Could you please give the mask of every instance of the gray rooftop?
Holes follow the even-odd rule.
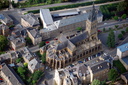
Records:
[[[83,32],[83,33],[76,36],[70,39],[70,41],[74,44],[75,44],[80,41],[85,40],[87,37],[88,39],[88,33],[87,32]]]
[[[33,30],[28,30],[33,37],[36,38],[40,37],[39,31],[35,29],[31,29]]]
[[[32,26],[36,26],[40,24],[38,19],[39,18],[34,15],[35,14],[30,13],[29,14],[23,15],[22,18]]]
[[[11,41],[17,46],[20,45],[25,43],[25,42],[24,38],[20,37],[21,38],[17,38]]]
[[[123,52],[128,51],[128,43],[126,43],[122,45],[117,47],[121,52]]]
[[[91,66],[91,69],[93,73],[96,73],[100,71],[105,69],[109,69],[109,66],[107,62],[105,61],[98,63],[97,65]]]
[[[4,13],[5,14],[0,14],[0,20],[5,21],[3,22],[8,23],[13,21],[8,15]]]
[[[88,19],[88,15],[90,14],[87,13],[85,14],[83,14],[75,16],[69,18],[56,21],[53,23],[55,24],[57,28],[65,26],[79,22],[83,21]]]
[[[55,14],[51,15],[54,17],[61,17],[65,16],[76,15],[80,13],[77,11],[68,11],[70,12],[66,12]]]
[[[43,19],[46,24],[46,25],[50,25],[53,24],[53,20],[51,15],[49,9],[40,9],[40,15]]]
[[[23,81],[21,79],[16,73],[13,69],[5,64],[2,64],[2,66],[3,66],[1,71],[5,74],[3,75],[7,75],[5,76],[9,78],[8,79],[12,84],[13,85],[25,85]]]
[[[121,74],[126,77],[127,81],[128,79],[128,72],[124,72],[126,73]]]
[[[37,58],[36,60],[35,58],[31,60],[28,64],[31,68],[32,69],[34,70],[37,69],[41,68],[41,66],[39,62],[38,63]]]
[[[128,56],[124,57],[122,59],[128,66]]]

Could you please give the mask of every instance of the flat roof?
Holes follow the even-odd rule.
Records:
[[[128,55],[127,57],[123,57],[122,59],[128,66]]]
[[[119,49],[120,49],[121,53],[122,52],[128,51],[128,43],[124,44],[120,46],[116,47]]]

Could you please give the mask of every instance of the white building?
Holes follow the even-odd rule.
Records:
[[[40,17],[43,23],[44,28],[49,28],[47,27],[53,24],[53,20],[51,15],[49,9],[40,9]]]

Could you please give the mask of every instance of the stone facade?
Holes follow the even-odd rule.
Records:
[[[6,36],[8,36],[10,33],[9,27],[3,24],[0,24],[0,34]]]
[[[72,64],[73,66],[70,65],[63,69],[61,69],[55,70],[55,75],[54,79],[57,84],[58,85],[67,85],[65,84],[70,85],[88,85],[95,79],[100,79],[98,80],[103,81],[107,79],[108,78],[108,74],[110,67],[111,69],[111,64],[113,61],[112,57],[103,55],[99,57],[97,57],[95,58],[89,61],[88,61],[75,65]],[[73,83],[74,82],[76,83]]]
[[[100,40],[98,39],[97,34],[97,24],[96,11],[94,7],[93,8],[93,9],[88,18],[85,25],[85,21],[81,22],[84,25],[80,25],[84,27],[86,26],[86,30],[83,33],[71,35],[70,36],[68,35],[62,35],[57,41],[53,42],[48,45],[45,46],[47,47],[43,47],[40,52],[41,52],[41,54],[45,52],[46,52],[46,60],[47,62],[51,67],[56,69],[57,68],[63,68],[68,65],[74,62],[82,59],[87,58],[90,56],[102,51],[102,44]],[[75,29],[74,25],[70,25],[72,26],[71,28]],[[65,27],[68,28],[68,27],[69,26]],[[64,27],[63,31],[65,29]],[[62,26],[63,28],[63,25]]]
[[[31,29],[33,30],[27,30],[28,35],[32,41],[33,45],[35,45],[39,44],[42,40],[42,38],[40,34],[36,29]]]
[[[24,39],[25,38],[20,37],[22,38],[17,38],[11,41],[11,47],[15,50],[19,49],[20,48],[25,47],[26,43]]]

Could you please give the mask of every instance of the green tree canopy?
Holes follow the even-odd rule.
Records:
[[[81,27],[77,27],[77,30],[81,31],[83,29]]]
[[[117,5],[117,10],[118,12],[123,11],[126,9],[127,5],[125,2],[120,2],[118,6]]]
[[[125,35],[125,31],[121,31],[122,34]]]
[[[26,40],[26,44],[27,46],[31,46],[32,44],[32,40],[28,37],[26,37],[25,40]]]
[[[114,69],[110,69],[108,73],[108,80],[110,80],[114,82],[118,76],[118,72]]]
[[[118,16],[114,16],[114,20],[118,20]]]
[[[118,36],[119,39],[122,39],[123,37],[122,33],[121,35],[120,33]]]
[[[115,35],[112,29],[109,33],[107,40],[107,43],[108,47],[112,48],[115,47]]]
[[[45,63],[46,61],[46,54],[45,52],[42,56],[41,54],[42,63]]]
[[[100,80],[94,79],[91,84],[92,85],[100,85],[101,82],[99,81]]]
[[[126,29],[126,32],[128,32],[128,26]]]
[[[125,15],[124,13],[121,17],[122,19],[126,19],[127,17],[126,13]]]
[[[45,45],[45,42],[43,40],[39,45],[39,47],[41,47]]]
[[[115,28],[118,28],[119,26],[120,25],[115,25]]]
[[[17,72],[18,70],[18,73],[22,75],[23,74],[27,71],[22,67],[18,67]]]
[[[8,41],[6,37],[2,35],[0,35],[0,51],[3,51],[6,47],[8,45]]]
[[[40,77],[41,77],[43,73],[40,71],[35,71],[32,77],[32,81],[33,79],[32,83],[35,84]]]

